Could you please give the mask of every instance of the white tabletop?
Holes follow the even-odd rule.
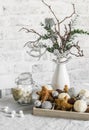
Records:
[[[0,130],[9,130],[7,129],[12,130],[80,130],[78,129],[85,130],[89,130],[89,121],[72,120],[66,119],[55,118],[51,117],[53,118],[47,117],[41,117],[32,115],[32,105],[26,106],[22,106],[16,103],[12,97],[8,97],[6,98],[0,99]],[[19,110],[23,110],[25,115],[23,118],[20,118],[18,115],[18,114],[13,118],[9,117],[10,115],[11,114],[7,114],[3,112],[2,111],[1,109],[5,106],[9,106],[10,110],[8,111],[16,110],[17,114]]]

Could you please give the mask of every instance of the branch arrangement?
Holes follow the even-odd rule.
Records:
[[[76,20],[71,20],[72,17],[76,14],[75,10],[75,6],[76,5],[72,4],[73,8],[73,12],[68,16],[61,20],[58,19],[55,13],[51,7],[51,6],[47,4],[44,0],[42,0],[43,4],[46,6],[47,6],[54,18],[55,19],[51,18],[45,18],[45,22],[43,23],[41,23],[41,25],[46,31],[46,33],[42,34],[41,34],[33,29],[29,29],[24,27],[20,30],[25,30],[27,34],[28,33],[32,33],[36,35],[37,35],[37,39],[33,41],[29,41],[24,45],[30,48],[31,49],[28,53],[33,56],[36,57],[40,57],[47,51],[54,54],[58,57],[60,58],[62,56],[67,57],[69,55],[73,55],[77,57],[81,57],[85,54],[83,54],[83,49],[82,51],[79,45],[79,41],[75,42],[74,41],[75,37],[79,34],[85,34],[89,35],[89,33],[86,31],[81,30],[83,29],[79,30],[81,29],[74,29],[72,28],[75,21]],[[66,25],[65,26],[64,22],[69,19],[70,19],[70,22]],[[43,42],[48,40],[50,40],[50,45],[46,43]],[[60,25],[64,25],[64,33],[62,33],[62,26]],[[39,54],[37,55],[31,54],[34,52],[39,52]],[[44,52],[40,51],[44,48],[45,49]],[[73,50],[74,48],[74,52]]]

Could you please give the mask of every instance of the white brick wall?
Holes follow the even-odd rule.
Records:
[[[13,87],[13,83],[15,78],[19,73],[23,72],[28,71],[33,73],[34,80],[44,83],[50,83],[54,68],[54,64],[48,59],[51,59],[51,55],[47,54],[39,61],[27,55],[23,47],[24,43],[30,39],[33,39],[32,35],[30,36],[24,32],[19,32],[19,29],[24,26],[28,26],[32,28],[32,27],[40,31],[40,27],[39,25],[42,20],[43,22],[43,18],[51,16],[48,9],[42,4],[41,0],[0,0],[0,88],[7,87]],[[45,0],[50,4],[51,4],[54,10],[60,19],[71,13],[72,9],[71,3],[74,3],[76,7],[76,11],[79,15],[79,16],[76,27],[84,29],[88,31],[89,31],[89,0]],[[87,36],[79,36],[78,38],[80,42],[79,42],[84,51],[85,56],[82,58],[74,58],[67,64],[70,76],[71,82],[72,85],[77,83],[81,81],[82,83],[86,81],[89,82],[89,37]]]

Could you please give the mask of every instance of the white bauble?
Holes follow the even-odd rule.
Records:
[[[35,108],[36,107],[40,107],[41,105],[41,101],[40,100],[36,100],[34,103]]]
[[[73,87],[71,87],[70,89],[69,87],[68,93],[70,96],[71,97],[76,97],[78,94],[77,90]]]
[[[86,101],[82,100],[77,100],[74,104],[74,110],[78,112],[85,112],[87,108],[87,106]]]
[[[59,93],[56,91],[52,91],[52,96],[54,97],[58,97]]]
[[[79,94],[80,98],[82,96],[89,97],[89,90],[85,89],[81,89],[83,90],[80,90]]]
[[[42,104],[42,108],[45,109],[51,109],[52,107],[52,103],[49,101],[44,101]]]

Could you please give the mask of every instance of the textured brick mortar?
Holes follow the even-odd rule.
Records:
[[[0,87],[13,87],[7,82],[15,82],[13,81],[18,74],[22,72],[28,72],[28,71],[33,73],[34,80],[44,83],[50,83],[51,79],[54,69],[54,65],[51,61],[51,55],[47,54],[42,57],[40,61],[37,60],[27,55],[24,48],[23,47],[25,42],[29,40],[29,39],[33,40],[33,36],[25,33],[26,32],[19,32],[19,29],[24,26],[34,28],[39,31],[41,31],[40,26],[40,22],[46,17],[51,17],[52,15],[50,14],[48,9],[42,4],[41,0],[0,0],[0,80],[1,84]],[[56,13],[59,18],[62,18],[71,13],[72,9],[71,3],[75,3],[76,11],[79,15],[78,22],[77,20],[76,27],[84,29],[88,31],[89,31],[89,0],[45,0],[50,4],[51,4],[53,9]],[[75,82],[82,81],[82,83],[85,79],[88,83],[89,77],[89,37],[87,36],[80,36],[78,37],[80,45],[84,50],[84,54],[86,55],[82,58],[76,58],[74,57],[67,65],[70,76],[71,82],[72,85]],[[7,81],[5,86],[5,80]]]

